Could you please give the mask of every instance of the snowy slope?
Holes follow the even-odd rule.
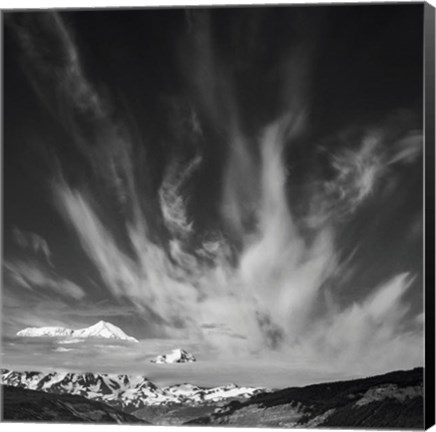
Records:
[[[134,337],[129,336],[118,327],[108,322],[100,321],[92,326],[76,330],[60,327],[51,327],[29,328],[18,331],[17,336],[24,337],[59,337],[74,338],[66,340],[93,338],[115,339],[132,342],[138,342]]]
[[[151,360],[152,363],[163,364],[181,363],[194,362],[196,361],[195,357],[190,353],[182,349],[175,349],[167,354],[157,356],[155,359]]]
[[[114,339],[125,340],[135,342],[139,342],[134,338],[129,336],[125,333],[118,327],[108,322],[100,321],[92,326],[86,328],[75,330],[73,332],[72,337],[79,338],[97,337],[99,338]]]
[[[194,385],[184,384],[159,388],[145,377],[141,376],[90,373],[32,372],[21,372],[2,370],[0,383],[16,387],[44,391],[50,393],[79,395],[94,400],[103,402],[124,409],[132,410],[147,406],[182,404],[194,406],[201,404],[222,401],[233,398],[247,398],[265,390],[260,388],[239,387],[235,385],[231,385],[212,388],[202,388]]]

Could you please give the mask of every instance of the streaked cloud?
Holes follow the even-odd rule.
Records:
[[[324,360],[332,362],[341,368],[348,368],[351,363],[356,374],[364,374],[366,370],[375,373],[397,368],[410,368],[422,362],[423,348],[423,340],[421,330],[418,325],[411,329],[406,329],[406,315],[409,309],[404,300],[404,295],[411,286],[413,278],[410,274],[404,273],[394,276],[371,292],[360,302],[355,302],[340,312],[330,316],[316,325],[316,330],[308,335],[309,339],[301,342],[301,346],[296,348],[296,352],[300,352],[308,362],[317,362],[321,352]]]
[[[383,173],[384,168],[382,162],[380,152],[380,137],[370,135],[364,138],[360,146],[356,150],[348,149],[344,149],[341,153],[332,156],[332,165],[336,172],[336,177],[331,183],[327,184],[327,190],[331,193],[337,193],[339,202],[345,203],[348,212],[354,212],[361,202],[373,192],[378,180]]]
[[[59,276],[53,271],[41,266],[36,262],[28,261],[23,261],[7,262],[7,260],[4,264],[7,276],[11,278],[15,283],[24,288],[31,290],[46,290],[50,292],[58,294],[64,297],[70,297],[77,300],[83,298],[85,295],[85,291],[75,283],[69,280]]]
[[[423,136],[421,130],[410,130],[409,132],[394,142],[393,146],[393,151],[388,161],[389,164],[393,164],[400,163],[409,164],[414,162],[418,160],[422,156],[423,150]]]
[[[352,128],[338,133],[334,138],[337,148],[331,151],[321,145],[319,149],[320,153],[327,154],[329,163],[332,173],[327,179],[314,181],[309,187],[309,192],[312,196],[305,221],[312,228],[328,223],[352,217],[361,206],[372,199],[376,199],[380,197],[384,190],[395,190],[396,177],[395,172],[398,167],[418,162],[422,156],[422,131],[412,128],[409,117],[405,113],[398,121],[394,115],[394,120],[388,118],[382,125],[364,128]],[[404,126],[399,120],[404,120]]]
[[[40,254],[50,263],[51,261],[51,252],[47,242],[44,238],[37,234],[27,231],[23,231],[16,227],[13,227],[12,234],[15,241],[21,248],[30,250],[37,255]]]
[[[57,189],[56,194],[60,208],[66,218],[71,224],[78,235],[83,248],[87,255],[94,263],[99,271],[102,278],[106,283],[108,288],[116,295],[120,295],[127,292],[129,296],[140,297],[140,285],[135,274],[135,262],[125,254],[120,251],[110,233],[104,226],[82,194],[69,188],[67,185],[59,185]]]
[[[197,156],[184,166],[180,166],[180,164],[175,162],[168,167],[163,181],[159,190],[159,197],[160,205],[164,222],[169,231],[174,235],[184,237],[190,233],[193,229],[192,221],[189,221],[186,208],[186,203],[181,190],[189,178],[201,162],[201,157]]]
[[[91,115],[94,121],[106,115],[105,109],[98,95],[85,77],[76,47],[72,38],[59,14],[53,11],[31,16],[24,14],[7,22],[14,27],[30,67],[27,71],[30,79],[43,100],[47,100],[47,84],[57,92],[67,94],[69,98],[68,102],[73,104],[75,109],[86,115]]]
[[[214,45],[209,11],[188,14],[189,28],[186,45],[192,49],[184,59],[187,78],[195,94],[190,112],[190,134],[204,138],[205,146],[188,160],[171,154],[162,158],[167,162],[153,184],[144,186],[147,171],[151,166],[120,113],[113,110],[109,96],[103,98],[86,75],[77,47],[59,13],[43,15],[30,25],[18,22],[17,27],[33,85],[43,101],[48,104],[92,169],[85,182],[71,181],[60,167],[58,177],[52,181],[57,209],[77,240],[86,259],[101,279],[100,291],[110,300],[109,305],[93,304],[69,319],[80,320],[99,313],[111,316],[140,315],[151,330],[145,329],[143,334],[192,340],[225,356],[263,355],[272,351],[321,366],[328,360],[349,372],[372,371],[413,366],[422,361],[420,329],[415,331],[413,322],[420,322],[419,316],[410,318],[405,294],[413,285],[415,275],[410,272],[391,272],[389,280],[369,286],[361,293],[344,301],[344,293],[325,288],[334,280],[341,286],[348,285],[353,268],[350,258],[342,258],[339,242],[342,233],[338,222],[354,216],[358,210],[378,194],[379,186],[395,167],[419,162],[423,137],[417,129],[398,130],[396,125],[367,127],[357,131],[352,128],[333,134],[338,143],[326,150],[329,177],[318,176],[311,184],[301,186],[307,193],[299,197],[309,210],[301,218],[289,193],[293,180],[287,153],[310,127],[310,118],[305,101],[310,91],[305,72],[311,60],[298,54],[277,64],[289,100],[270,119],[264,120],[247,133],[241,113],[243,106],[238,100],[235,80]],[[208,129],[219,138],[224,154],[216,200],[216,226],[197,233],[196,215],[188,205],[194,198],[189,187],[205,160]],[[85,298],[85,290],[69,280],[29,262],[8,262],[5,267],[13,283],[34,294],[40,288],[78,302]],[[43,238],[17,231],[14,236],[20,245],[50,258],[51,252]],[[47,301],[28,319],[42,321],[41,315],[51,308],[46,318],[55,322],[68,303]],[[8,293],[10,310],[19,307],[20,300]],[[310,236],[303,230],[309,226]]]

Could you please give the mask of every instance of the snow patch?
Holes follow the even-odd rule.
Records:
[[[266,390],[258,388],[239,387],[235,385],[230,385],[213,388],[203,388],[189,384],[182,384],[160,388],[143,376],[137,376],[93,373],[77,373],[53,372],[49,373],[33,372],[18,372],[2,370],[1,383],[3,384],[61,394],[76,394],[123,408],[177,404],[183,404],[191,406],[207,403],[212,403],[237,398],[247,398]]]

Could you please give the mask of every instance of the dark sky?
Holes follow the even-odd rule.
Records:
[[[3,329],[9,337],[25,326],[61,325],[77,328],[106,318],[137,338],[188,337],[207,342],[225,351],[292,350],[307,359],[331,358],[348,365],[357,361],[366,368],[377,357],[385,368],[421,363],[422,325],[422,201],[423,5],[308,6],[201,9],[110,10],[55,12],[11,12],[4,14],[4,240]]]

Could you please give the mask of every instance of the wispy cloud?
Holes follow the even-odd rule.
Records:
[[[327,192],[333,194],[338,194],[338,201],[346,206],[345,212],[354,212],[361,203],[373,192],[378,180],[382,175],[384,169],[380,152],[380,138],[376,135],[369,135],[364,137],[359,147],[355,149],[345,149],[338,154],[332,156],[332,165],[336,172],[335,178],[332,182],[327,184]]]
[[[186,325],[190,321],[190,317],[195,306],[196,290],[193,286],[180,281],[186,274],[186,269],[178,269],[172,264],[164,250],[151,242],[142,228],[142,224],[128,226],[129,234],[136,256],[132,257],[122,251],[111,234],[101,221],[85,198],[80,192],[71,190],[67,185],[60,185],[57,191],[58,203],[64,215],[78,235],[83,248],[86,253],[98,270],[105,285],[115,297],[120,299],[127,297],[145,314],[152,311],[156,319],[160,319],[163,330],[168,325],[174,326],[175,321]],[[194,257],[186,255],[193,261]]]
[[[347,368],[352,364],[355,373],[363,374],[369,371],[376,373],[398,367],[409,368],[422,363],[423,349],[423,341],[421,329],[417,325],[412,328],[406,328],[408,308],[403,300],[403,296],[411,286],[413,279],[409,274],[403,273],[394,276],[383,284],[371,291],[369,295],[360,302],[355,302],[340,312],[330,316],[315,325],[315,328],[294,352],[302,353],[307,362],[317,362],[320,354],[330,363],[334,363],[336,367]]]
[[[69,98],[68,103],[82,114],[91,115],[93,120],[97,120],[106,115],[105,109],[98,94],[87,80],[82,69],[76,47],[63,21],[58,13],[52,12],[32,15],[24,14],[10,19],[7,23],[14,26],[17,36],[25,53],[25,58],[30,67],[27,71],[29,77],[35,88],[45,101],[50,93],[47,88],[56,93],[62,93],[67,94]]]
[[[97,216],[82,194],[69,188],[67,185],[59,185],[57,189],[56,194],[60,208],[68,221],[70,222],[78,235],[83,248],[89,257],[94,263],[99,271],[102,278],[115,295],[119,295],[126,293],[133,297],[140,297],[140,286],[135,275],[135,262],[125,254],[121,252],[112,236]]]
[[[389,118],[380,125],[364,129],[360,128],[350,128],[337,134],[334,139],[338,147],[330,152],[323,146],[319,147],[320,153],[326,153],[332,173],[328,178],[316,181],[309,187],[309,192],[312,197],[306,217],[305,222],[312,227],[318,227],[324,224],[352,217],[361,206],[372,199],[379,197],[386,186],[384,180],[391,182],[395,181],[393,171],[399,167],[417,162],[422,155],[423,140],[421,131],[408,124],[412,121],[404,112],[401,118]]]
[[[423,148],[423,138],[421,130],[414,130],[412,129],[393,143],[392,148],[393,150],[388,160],[388,164],[395,164],[399,163],[408,164],[412,163],[416,161],[422,156]]]
[[[186,237],[192,231],[193,227],[192,221],[189,221],[186,208],[186,203],[181,190],[194,171],[200,165],[202,158],[197,156],[186,165],[181,167],[176,161],[167,168],[165,177],[159,190],[159,195],[160,205],[165,225],[172,234],[176,236]]]
[[[390,165],[413,163],[420,155],[420,133],[412,132],[393,137],[375,128],[363,132],[357,140],[337,147],[329,156],[330,180],[320,179],[304,199],[311,204],[308,219],[312,218],[310,238],[303,233],[293,203],[289,198],[289,181],[284,151],[308,125],[303,89],[308,92],[302,71],[294,71],[286,89],[301,89],[274,119],[258,126],[255,133],[244,133],[233,80],[213,47],[209,13],[189,14],[189,36],[193,59],[185,65],[195,93],[196,113],[192,120],[193,133],[205,135],[198,118],[206,118],[209,126],[224,142],[228,157],[222,169],[221,190],[217,197],[222,229],[203,233],[203,242],[192,238],[196,228],[195,216],[188,211],[189,194],[187,185],[201,165],[202,157],[197,156],[190,160],[172,159],[152,193],[141,190],[135,155],[138,149],[122,119],[111,110],[109,100],[103,100],[83,72],[77,49],[59,15],[49,15],[41,20],[42,36],[32,28],[19,27],[27,58],[38,73],[32,78],[43,99],[49,81],[56,76],[56,89],[67,109],[76,112],[67,126],[92,167],[96,182],[113,192],[122,211],[116,216],[118,232],[112,228],[95,185],[74,186],[65,178],[55,180],[54,192],[58,209],[77,237],[85,254],[98,272],[109,297],[121,301],[126,299],[164,335],[192,338],[214,346],[226,353],[246,354],[272,349],[314,362],[333,362],[350,371],[403,367],[421,362],[420,333],[408,330],[400,323],[407,318],[404,294],[412,284],[413,274],[396,273],[384,284],[368,287],[367,292],[351,304],[343,304],[330,293],[330,305],[325,304],[325,286],[334,277],[347,279],[337,242],[337,219],[354,213],[375,194]],[[54,290],[54,281],[37,269],[15,265],[8,269],[19,284],[30,289],[44,284]],[[82,289],[64,279],[57,287],[76,299],[85,296]],[[162,238],[151,231],[152,219],[162,217],[166,231]],[[41,51],[45,38],[54,43],[56,56]],[[296,61],[283,62],[283,77]],[[385,150],[387,140],[393,141],[393,150]],[[60,65],[52,64],[55,58],[62,59]]]
[[[12,234],[15,241],[21,248],[29,250],[36,254],[41,254],[47,261],[47,262],[51,263],[51,252],[47,242],[44,238],[39,235],[35,233],[30,232],[21,230],[15,226],[12,231]]]
[[[20,329],[30,326],[42,326],[53,325],[62,326],[74,324],[74,320],[68,320],[68,314],[72,309],[81,307],[82,301],[87,298],[85,289],[74,282],[58,274],[52,266],[35,259],[27,259],[25,260],[4,260],[3,267],[2,304],[3,308],[2,315],[2,331],[4,336],[14,335]]]
[[[85,294],[84,290],[72,281],[59,276],[52,270],[47,269],[40,265],[35,261],[16,261],[14,262],[5,262],[4,265],[7,276],[11,278],[15,283],[24,288],[31,290],[45,290],[49,293],[51,292],[66,297],[70,297],[77,300],[83,298]]]

